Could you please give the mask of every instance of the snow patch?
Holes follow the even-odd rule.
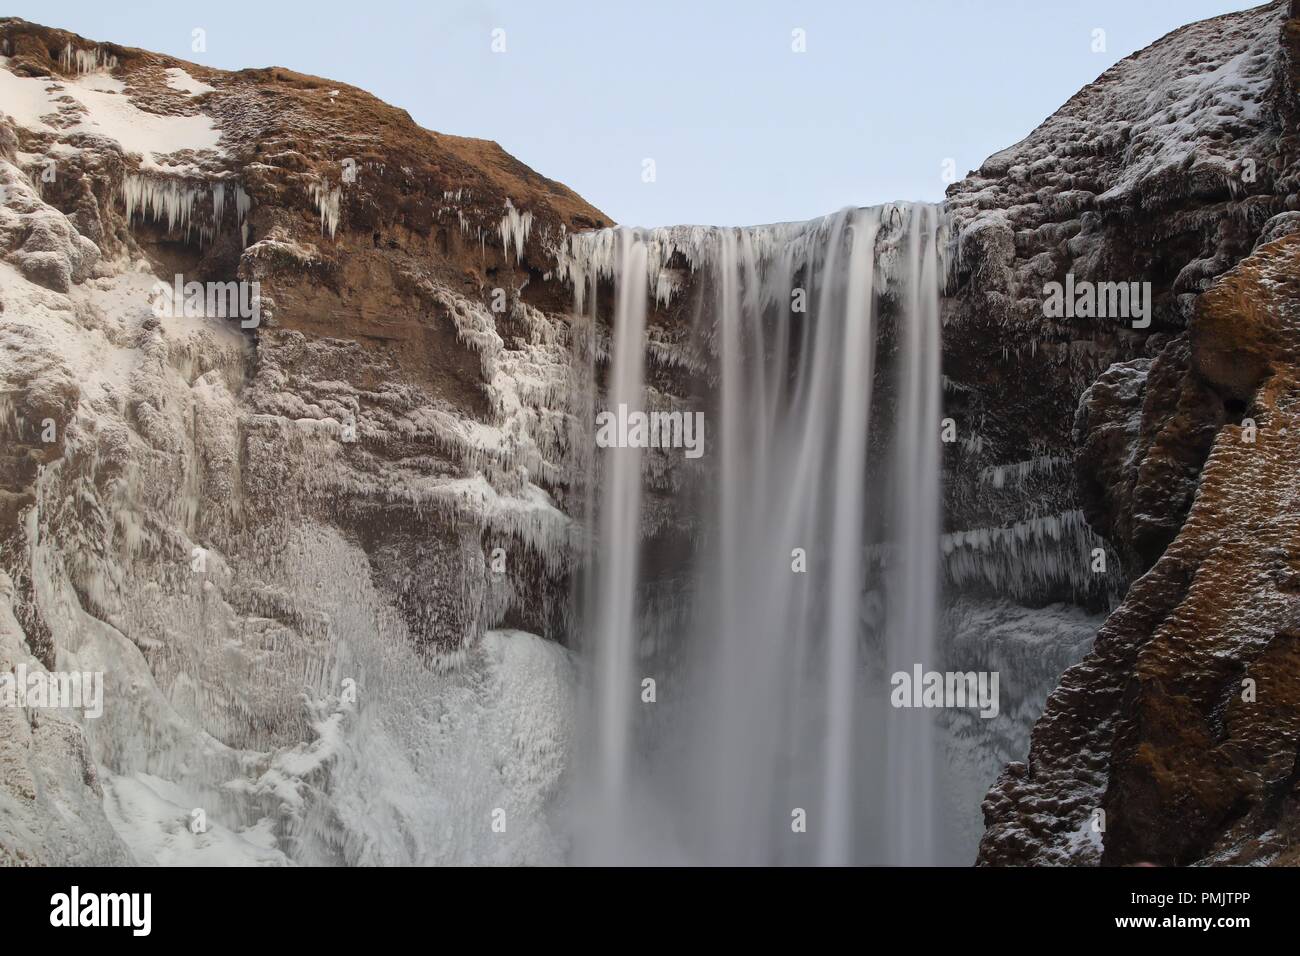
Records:
[[[124,153],[141,155],[142,169],[156,171],[172,171],[187,168],[189,164],[163,164],[159,158],[183,150],[219,152],[220,131],[211,117],[203,114],[179,116],[150,113],[138,108],[124,92],[121,82],[92,73],[71,80],[19,77],[8,71],[8,58],[0,57],[0,103],[19,125],[29,129],[63,134],[84,133],[103,136],[118,143]],[[43,117],[61,113],[78,116],[77,122],[71,127],[59,130],[44,121]],[[78,103],[85,112],[74,112]],[[66,97],[75,102],[59,101]]]
[[[193,96],[214,92],[216,88],[196,79],[183,69],[174,67],[165,70],[166,82],[171,89]]]

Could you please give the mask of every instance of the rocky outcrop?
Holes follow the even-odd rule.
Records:
[[[1075,420],[1074,433],[1078,491],[1091,526],[1116,545],[1125,566],[1136,576],[1146,572],[1177,534],[1192,504],[1203,463],[1217,431],[1234,408],[1243,407],[1239,401],[1220,397],[1189,372],[1189,345],[1184,335],[1170,341],[1155,359],[1139,359],[1111,366],[1082,396]]]
[[[44,188],[40,199],[15,185],[5,221],[7,257],[29,280],[63,293],[87,278],[100,254],[119,261],[100,270],[103,276],[143,257],[160,277],[260,283],[261,323],[245,338],[246,356],[232,363],[236,446],[222,452],[247,497],[245,521],[285,520],[280,500],[345,528],[377,555],[377,565],[392,564],[396,546],[422,574],[479,582],[453,600],[409,618],[416,640],[439,652],[455,651],[502,614],[493,601],[535,630],[554,634],[558,610],[491,591],[474,554],[527,538],[531,548],[562,548],[563,541],[546,541],[537,495],[562,494],[563,414],[549,407],[565,385],[569,360],[562,346],[568,302],[540,282],[553,245],[566,230],[603,225],[606,219],[564,187],[542,178],[489,143],[429,133],[403,113],[359,91],[279,69],[223,73],[116,45],[91,45],[69,33],[3,20],[9,86],[29,101],[45,96],[54,115],[37,102],[7,130],[20,171]],[[343,440],[321,443],[321,456],[303,474],[286,473],[284,455],[266,450],[316,440],[304,434],[308,421]],[[112,126],[103,105],[125,100],[168,152],[134,152],[134,135]],[[136,409],[153,447],[174,451],[180,439],[148,423],[156,407],[146,401]],[[415,553],[414,538],[455,543],[441,555]],[[375,583],[400,598],[404,585],[379,571]],[[453,483],[483,473],[490,486],[459,488]],[[498,506],[497,495],[519,498],[519,507]]]
[[[1189,358],[1183,374],[1148,380],[1142,424],[1159,417],[1161,435],[1212,433],[1212,440],[1185,523],[1102,628],[1093,653],[1066,674],[1035,729],[1028,764],[1010,765],[984,803],[988,828],[980,853],[985,863],[1296,863],[1300,699],[1295,692],[1300,659],[1294,633],[1297,530],[1290,503],[1297,491],[1295,406],[1297,401],[1296,323],[1300,316],[1300,237],[1288,236],[1262,246],[1200,298],[1182,353]],[[1136,474],[1163,469],[1160,439],[1129,454]],[[1211,429],[1204,418],[1209,394],[1247,414]]]
[[[1058,560],[1059,567],[1084,569],[1046,579],[1023,596],[1031,600],[1076,599],[1103,606],[1143,571],[1171,538],[1190,501],[1188,484],[1207,448],[1205,435],[1137,436],[1134,417],[1143,360],[1153,362],[1153,374],[1178,374],[1175,338],[1186,328],[1197,298],[1216,278],[1249,254],[1259,237],[1294,229],[1300,188],[1296,159],[1295,27],[1285,3],[1275,3],[1184,27],[1110,68],[1021,142],[996,154],[947,193],[959,240],[953,293],[945,307],[946,412],[957,422],[960,438],[947,455],[948,520],[951,530],[1010,526],[1031,516],[1083,512],[1114,552],[1103,577],[1087,562]],[[1020,474],[1075,457],[1074,415],[1081,395],[1092,386],[1083,414],[1089,457],[1124,458],[1130,439],[1178,447],[1165,465],[1151,458],[1147,474],[1131,492],[1114,487],[1118,462],[1099,466],[1079,485],[1056,474],[1018,499],[990,500],[982,486],[991,470]],[[1150,282],[1150,326],[1140,329],[1124,316],[1053,318],[1045,314],[1046,285],[1073,283]],[[1072,535],[1060,547],[1071,555],[1091,552],[1100,542]],[[1101,516],[1100,499],[1119,496],[1114,526]],[[1043,577],[1027,567],[1013,578]],[[997,574],[985,586],[1005,591]]]
[[[1138,172],[1122,174],[1115,189],[1133,199],[1112,249],[1133,241],[1150,209],[1170,244],[1144,248],[1132,262],[1134,277],[1171,275],[1173,263],[1158,260],[1199,232],[1199,255],[1180,266],[1164,294],[1144,356],[1107,353],[1114,362],[1083,391],[1072,425],[1077,494],[1091,525],[1115,547],[1131,585],[1099,633],[1092,653],[1066,672],[1034,729],[1028,761],[1010,763],[984,801],[986,829],[978,857],[983,864],[1296,863],[1297,721],[1291,568],[1296,543],[1289,505],[1296,479],[1290,410],[1294,392],[1297,253],[1294,170],[1296,63],[1300,25],[1286,4],[1274,4],[1183,29],[1117,67],[1097,84],[1114,88],[1159,62],[1171,69],[1174,90],[1195,91],[1198,107],[1190,115],[1174,109],[1162,125],[1176,122],[1180,134],[1130,142],[1123,157]],[[1248,184],[1211,187],[1212,170],[1240,169],[1251,158],[1267,175]],[[1204,75],[1180,78],[1176,62],[1183,57]],[[1138,112],[1133,128],[1150,131],[1161,127]],[[1181,164],[1159,175],[1159,159],[1181,157]],[[1206,71],[1205,52],[1227,58]],[[1262,95],[1245,95],[1253,72]],[[1098,90],[1075,97],[1097,105]],[[1213,119],[1200,111],[1216,103]],[[1230,47],[1210,40],[1214,30]]]

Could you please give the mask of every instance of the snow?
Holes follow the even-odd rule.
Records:
[[[8,71],[8,58],[0,56],[0,105],[24,128],[51,132],[96,134],[117,142],[125,152],[141,155],[143,169],[157,171],[174,171],[191,167],[187,165],[161,163],[160,157],[182,150],[219,152],[220,131],[211,117],[200,113],[190,116],[156,114],[139,109],[123,90],[120,81],[95,73],[79,76],[76,80],[18,77]],[[69,110],[70,104],[55,101],[66,95],[86,109],[72,127],[60,131],[43,121],[42,117]]]
[[[1274,27],[1261,17],[1260,28],[1246,38],[1247,47],[1215,67],[1168,79],[1164,85],[1143,84],[1128,93],[1142,102],[1141,111],[1131,127],[1131,154],[1139,158],[1109,190],[1098,198],[1101,203],[1128,195],[1145,177],[1164,170],[1181,179],[1189,175],[1188,162],[1194,158],[1211,165],[1218,163],[1225,178],[1237,183],[1233,162],[1205,149],[1200,139],[1221,124],[1252,124],[1256,121],[1273,79],[1273,52],[1277,43]]]
[[[76,82],[79,87],[95,92],[112,93],[124,93],[127,84],[109,74],[102,72],[93,72],[79,77]]]
[[[0,57],[0,109],[14,119],[20,126],[31,129],[51,129],[40,117],[57,111],[46,89],[59,85],[49,79],[35,79],[19,77],[8,71],[9,57]]]
[[[68,455],[45,468],[28,522],[35,576],[60,667],[105,672],[105,715],[82,730],[103,791],[102,813],[75,800],[86,793],[79,768],[47,743],[21,749],[53,798],[74,817],[80,838],[51,848],[33,827],[15,823],[8,838],[41,860],[78,859],[158,865],[557,863],[565,849],[548,818],[566,762],[572,715],[572,665],[561,647],[520,631],[493,631],[439,669],[430,666],[372,588],[366,556],[336,531],[306,529],[286,546],[297,558],[272,588],[321,630],[308,640],[266,618],[236,615],[230,605],[237,562],[212,548],[201,584],[160,587],[168,547],[188,558],[201,491],[151,487],[154,481],[212,480],[222,459],[220,434],[237,429],[234,407],[221,380],[196,370],[233,366],[227,357],[243,348],[239,333],[203,319],[165,316],[158,330],[145,334],[152,275],[130,272],[84,283],[65,296],[30,284],[9,264],[0,262],[0,287],[7,305],[5,335],[24,346],[0,351],[6,362],[55,361],[80,383],[83,396]],[[131,434],[118,417],[130,405],[145,437],[174,435],[156,460],[132,435],[133,470],[104,488],[108,501],[75,471]],[[480,477],[447,484],[439,493],[470,509],[564,520],[541,489],[504,499]],[[76,542],[48,528],[75,492],[83,510]],[[107,508],[122,538],[105,552],[92,516]],[[9,819],[57,811],[19,803]],[[23,639],[11,616],[5,653]],[[356,701],[340,696],[343,679],[355,679]],[[193,810],[203,809],[206,831],[192,832]],[[66,555],[81,553],[75,589]],[[491,828],[497,810],[504,812],[505,833]]]
[[[947,205],[960,225],[963,246],[970,249],[984,229],[1019,232],[1064,224],[1091,207],[1100,211],[1164,207],[1183,196],[1258,192],[1242,179],[1244,159],[1259,161],[1261,187],[1270,179],[1265,158],[1279,154],[1276,120],[1269,116],[1270,89],[1287,65],[1280,61],[1279,35],[1286,18],[1286,4],[1272,3],[1181,27],[1138,53],[1119,62],[1078,93],[1022,141],[995,154],[950,193]],[[1091,243],[1083,236],[1069,246],[1072,258],[1087,260]]]
[[[172,89],[192,96],[196,96],[215,91],[215,88],[194,78],[182,68],[173,68],[165,69],[166,83]]]
[[[224,553],[218,533],[229,514],[249,506],[239,472],[244,448],[278,440],[270,424],[323,446],[277,450],[319,462],[339,488],[356,477],[338,457],[336,404],[303,405],[302,425],[274,414],[248,414],[236,404],[249,363],[248,341],[228,322],[151,312],[152,271],[117,260],[62,293],[32,283],[10,262],[0,262],[0,382],[23,381],[28,391],[72,395],[73,417],[62,434],[64,452],[39,471],[25,525],[36,593],[60,669],[104,672],[106,713],[97,721],[51,718],[28,735],[24,716],[0,712],[0,764],[6,780],[38,780],[38,798],[13,798],[0,787],[0,861],[213,865],[562,863],[566,844],[549,819],[569,757],[575,676],[567,650],[528,633],[474,629],[500,619],[511,599],[510,583],[492,583],[460,649],[435,655],[422,646],[371,580],[375,570],[357,543],[330,526],[304,519],[275,541],[294,561],[266,561],[265,551]],[[461,475],[385,473],[358,495],[397,494],[523,542],[546,562],[562,561],[570,521],[529,474],[553,468],[564,414],[549,417],[539,403],[557,401],[568,371],[557,324],[516,303],[524,335],[508,349],[482,306],[463,300],[456,303],[492,374],[488,390],[498,415],[492,423],[470,422],[428,407],[409,426],[457,434],[467,466]],[[191,226],[204,181],[141,175],[127,181],[131,214]],[[0,174],[15,184],[0,217],[64,217],[44,204],[12,164],[0,162]],[[26,639],[12,613],[13,584],[0,577],[0,659],[18,658]],[[25,403],[0,392],[0,428],[21,427]],[[211,183],[214,209],[231,205],[231,180]],[[193,547],[207,554],[202,575],[189,569]],[[203,833],[190,829],[196,808],[207,818]],[[247,198],[235,183],[234,206],[247,211]],[[85,783],[89,772],[99,780],[103,800]],[[70,256],[78,236],[58,233]],[[506,832],[492,829],[500,810]]]
[[[84,762],[86,741],[75,718],[60,710],[44,709],[38,717],[22,708],[0,707],[0,834],[0,866],[31,865],[56,861],[79,865],[120,865],[130,862],[130,855],[98,811],[95,793],[86,785],[89,769]],[[31,653],[13,610],[15,587],[9,575],[0,570],[0,671],[8,672],[21,663],[31,671],[43,669]]]
[[[420,664],[409,642],[375,631],[379,599],[370,586],[364,555],[334,532],[321,530],[290,543],[298,555],[291,592],[320,595],[334,642],[334,687],[343,675],[356,678],[356,705],[340,705],[332,692],[314,699],[316,738],[273,754],[266,772],[240,787],[288,815],[288,829],[297,862],[359,865],[499,863],[551,864],[562,861],[563,847],[547,816],[566,765],[572,726],[575,671],[566,650],[520,631],[489,631],[455,666],[440,672]],[[504,810],[505,833],[492,831],[493,811]],[[334,593],[320,593],[326,583]]]
[[[191,116],[165,116],[140,110],[126,96],[89,89],[73,91],[74,96],[90,109],[89,120],[78,127],[80,131],[99,133],[118,142],[125,152],[141,154],[145,169],[168,169],[157,158],[180,150],[219,151],[220,132],[212,118],[203,114]]]
[[[177,783],[144,772],[127,775],[115,775],[106,767],[100,767],[105,792],[104,807],[108,820],[134,854],[139,865],[204,866],[289,865],[291,861],[274,845],[273,822],[266,817],[232,830],[215,821],[204,821],[204,832],[193,832],[194,810],[203,808],[204,795],[187,790],[184,781]]]

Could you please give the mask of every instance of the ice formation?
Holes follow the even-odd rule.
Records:
[[[341,421],[373,427],[355,408],[297,405],[264,361],[268,387],[249,386],[249,343],[235,328],[203,317],[153,316],[148,299],[156,277],[107,262],[93,279],[83,261],[88,243],[5,162],[6,205],[0,215],[46,216],[60,255],[82,274],[64,293],[33,284],[9,261],[0,261],[0,291],[6,305],[0,383],[22,380],[23,389],[0,388],[0,426],[8,441],[26,442],[43,424],[27,404],[34,396],[74,396],[58,426],[60,454],[38,473],[22,529],[33,572],[14,579],[0,568],[0,665],[42,666],[32,653],[44,640],[58,665],[104,671],[108,684],[101,720],[32,719],[20,710],[0,709],[0,766],[40,782],[34,799],[14,800],[0,787],[0,859],[90,864],[557,863],[566,850],[549,817],[569,749],[574,670],[567,651],[528,633],[492,629],[515,602],[510,581],[495,582],[479,554],[480,586],[458,597],[472,612],[463,646],[432,662],[372,584],[369,558],[353,540],[286,504],[276,528],[246,527],[243,516],[266,491],[250,487],[243,454],[269,453],[303,471],[301,492],[377,501],[383,493],[462,523],[473,547],[512,538],[522,544],[511,559],[564,571],[572,523],[537,482],[556,477],[570,426],[563,409],[570,369],[561,325],[516,301],[513,319],[526,332],[504,343],[483,305],[450,298],[467,340],[482,353],[492,424],[425,404],[384,427],[442,434],[460,474],[368,474],[349,468],[338,434]],[[126,220],[190,237],[246,223],[250,198],[236,179],[127,174],[119,191]],[[267,398],[261,413],[240,402],[251,393]],[[263,242],[310,257],[311,251],[267,237]],[[507,813],[507,835],[491,830],[496,811]],[[35,606],[49,631],[30,630]],[[191,830],[194,811],[203,810],[205,829]]]
[[[519,212],[508,198],[505,205],[505,212],[498,226],[498,232],[502,242],[503,253],[508,259],[510,248],[514,247],[515,256],[517,261],[522,259],[524,247],[532,228],[533,216],[529,211]]]
[[[228,183],[233,184],[235,204],[235,224],[247,242],[247,218],[252,202],[240,182],[221,179],[213,180],[193,180],[145,174],[128,174],[123,177],[120,193],[127,222],[132,225],[135,221],[165,223],[169,233],[182,232],[187,240],[197,233],[202,243],[208,242],[221,227],[224,215]],[[209,199],[212,211],[210,218],[202,222],[195,217],[195,207],[205,196]]]
[[[342,192],[341,187],[331,186],[327,181],[312,185],[312,199],[319,211],[322,235],[328,234],[331,239],[335,237],[340,219],[341,200]]]
[[[1099,593],[1110,594],[1118,584],[1118,569],[1113,555],[1106,551],[1105,542],[1092,531],[1080,509],[1026,519],[1007,526],[958,531],[942,536],[942,546],[947,579],[956,587],[980,585],[1012,597],[1023,597],[1062,586],[1078,597]],[[1105,551],[1105,565],[1098,564],[1096,549]]]
[[[979,474],[980,483],[991,485],[994,489],[1002,489],[1010,483],[1013,487],[1022,485],[1033,476],[1059,474],[1071,466],[1070,460],[1062,456],[1039,456],[1017,462],[990,466],[981,470]]]
[[[732,230],[708,226],[674,226],[635,230],[639,239],[646,247],[646,283],[656,305],[666,305],[688,284],[682,270],[689,274],[701,268],[716,266],[722,237]],[[835,215],[806,221],[747,227],[740,232],[760,274],[775,269],[794,277],[815,266],[824,252],[836,222]],[[618,277],[617,230],[610,229],[564,234],[556,244],[554,276],[575,288],[575,308],[581,313],[587,288],[592,281]],[[938,225],[938,274],[945,287],[956,260],[956,242],[946,219]],[[876,269],[883,275],[888,275],[902,254],[897,229],[885,229],[876,258]],[[880,207],[883,223],[897,225],[908,215],[908,204],[888,204]],[[761,298],[764,307],[789,294],[789,290],[766,284],[748,293]]]
[[[946,667],[958,671],[996,672],[1001,675],[1002,709],[995,720],[984,720],[964,710],[947,711],[940,725],[948,809],[942,831],[945,864],[964,866],[974,858],[985,826],[980,805],[989,788],[1010,761],[1024,761],[1029,751],[1030,731],[1065,669],[1077,662],[1088,652],[1105,615],[1090,613],[1074,605],[1060,604],[1029,608],[1005,599],[982,599],[962,595],[950,604],[944,615]]]
[[[117,68],[118,62],[117,57],[98,46],[92,50],[75,49],[70,42],[64,48],[60,56],[60,63],[64,70],[80,75],[94,72],[101,69],[111,71]]]
[[[134,222],[137,214],[145,221],[165,221],[169,231],[175,231],[179,228],[189,234],[194,204],[203,188],[181,180],[129,174],[123,178],[121,190],[125,213],[129,224]]]

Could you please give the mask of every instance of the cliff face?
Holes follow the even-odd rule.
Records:
[[[1092,442],[1117,442],[1130,417],[1123,397],[1150,359],[1165,367],[1184,346],[1173,341],[1185,331],[1199,295],[1221,274],[1249,254],[1259,235],[1289,232],[1300,218],[1296,193],[1294,56],[1286,5],[1276,3],[1182,28],[1111,68],[1021,142],[995,155],[947,192],[960,240],[956,286],[945,316],[946,411],[957,421],[963,439],[948,460],[949,516],[954,529],[1002,526],[1036,515],[1076,516],[1057,569],[1014,568],[1003,576],[1023,580],[1023,596],[1037,601],[1064,595],[1102,605],[1148,567],[1181,525],[1208,441],[1205,435],[1145,439],[1177,447],[1147,467],[1132,507],[1116,507],[1110,476],[1087,469],[1074,481],[1069,473],[1076,443],[1072,433],[1078,399],[1094,382],[1092,418],[1111,422],[1108,430],[1090,429]],[[1136,329],[1128,318],[1051,318],[1044,311],[1046,284],[1150,282],[1149,326]],[[980,485],[991,468],[1040,478],[1027,494],[1003,501]],[[959,583],[1005,588],[996,575],[1017,557],[987,549],[976,557],[984,569]],[[1113,553],[1104,577],[1077,558],[1101,543],[1088,538],[1085,527],[1105,537]],[[1111,366],[1137,360],[1128,374]]]
[[[1138,434],[1212,435],[1188,516],[1171,543],[1129,592],[1099,633],[1093,654],[1066,673],[1034,732],[1028,764],[1012,763],[985,802],[987,830],[980,856],[987,863],[1295,863],[1300,700],[1297,696],[1296,587],[1295,448],[1297,283],[1300,243],[1294,235],[1264,244],[1200,297],[1181,353],[1183,374],[1162,374],[1153,364],[1140,410]],[[1136,443],[1123,467],[1138,476],[1163,454],[1159,446]],[[1219,412],[1225,403],[1246,413],[1214,429],[1206,426],[1206,408]]]
[[[1076,366],[1058,358],[1061,374],[1028,392],[1048,397],[1047,415],[1005,409],[988,417],[1033,431],[1050,422],[1057,447],[1075,459],[1074,493],[1091,526],[1121,558],[1127,591],[1084,660],[1066,672],[1034,729],[1028,761],[1010,763],[986,799],[981,863],[1294,863],[1297,765],[1293,578],[1292,464],[1288,465],[1296,273],[1296,65],[1300,27],[1286,4],[1273,4],[1183,28],[1113,68],[1020,145],[992,159],[954,198],[978,208],[981,193],[1016,192],[1008,182],[1032,177],[1034,157],[1055,153],[1059,160],[1043,166],[1062,180],[1036,197],[1042,205],[1064,202],[1077,211],[1072,221],[1035,214],[1033,234],[1004,229],[1015,206],[972,212],[974,260],[966,299],[1013,323],[1032,321],[1031,303],[1013,303],[1065,269],[1095,280],[1151,280],[1155,295],[1153,322],[1144,332],[1080,320],[1071,336],[1039,318],[1048,356],[1077,351],[1087,357]]]
[[[492,807],[532,812],[555,785],[568,718],[564,651],[502,627],[559,637],[569,601],[570,521],[560,505],[567,493],[568,295],[541,278],[565,232],[608,224],[600,212],[490,143],[431,133],[362,91],[282,70],[218,71],[10,19],[0,20],[0,381],[5,439],[0,457],[0,666],[105,672],[112,709],[85,728],[38,710],[0,709],[0,862],[122,862],[131,853],[163,862],[183,850],[271,863],[292,843],[298,859],[386,862],[475,858],[541,862],[555,845],[539,823],[481,849]],[[403,760],[393,771],[444,781],[482,776],[483,826],[457,842],[415,833],[395,795],[367,804],[365,769],[348,751]],[[192,283],[240,283],[257,308],[220,321],[159,291]],[[514,740],[474,727],[474,715],[506,708],[522,723]],[[193,808],[250,825],[191,835],[186,822]],[[448,664],[467,672],[470,691],[437,683]],[[354,696],[370,693],[377,710],[358,722]],[[469,694],[449,725],[443,697]],[[73,836],[59,806],[94,838]],[[422,749],[386,744],[410,736],[426,741]]]

